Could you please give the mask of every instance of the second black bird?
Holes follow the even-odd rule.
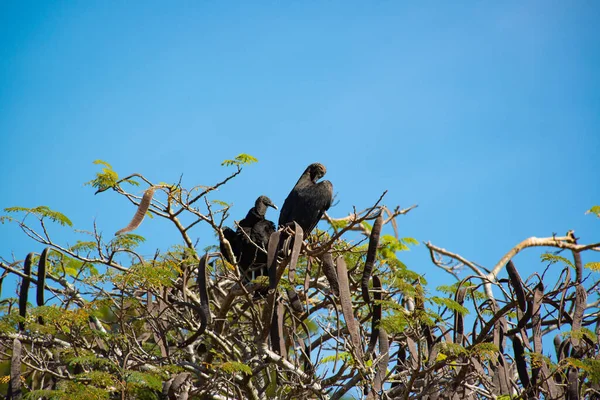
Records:
[[[276,230],[273,222],[266,219],[265,216],[268,207],[277,208],[267,196],[261,196],[257,198],[254,206],[248,212],[245,218],[240,221],[236,230],[227,227],[223,229],[223,235],[230,243],[233,254],[237,260],[240,271],[243,277],[248,282],[262,275],[268,275],[267,264],[267,254],[257,247],[267,249],[269,239],[272,233]],[[228,254],[223,243],[220,246],[221,252],[228,262],[233,264],[234,262]]]

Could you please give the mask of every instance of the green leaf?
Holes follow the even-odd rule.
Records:
[[[95,160],[93,163],[97,165],[103,165],[104,167],[101,172],[96,173],[96,178],[92,180],[85,183],[84,185],[90,185],[96,188],[100,191],[103,191],[116,186],[118,179],[118,174],[113,170],[111,165],[104,161],[100,160]],[[129,183],[136,184],[135,181],[128,180]]]
[[[219,200],[212,200],[211,202],[214,204],[221,205],[219,206],[225,207],[229,207],[229,204],[223,201]]]
[[[551,264],[553,264],[561,262],[573,268],[575,268],[572,262],[566,258],[559,255],[549,253],[545,253],[541,255],[541,260],[544,262],[548,262]]]
[[[333,220],[331,221],[331,225],[334,229],[339,230],[340,230],[344,228],[348,225],[348,222],[345,220],[341,220],[337,221]]]
[[[115,247],[119,248],[123,248],[131,250],[135,248],[146,240],[143,236],[131,233],[126,233],[128,234],[123,234],[115,237],[111,240],[110,244]]]
[[[465,307],[461,305],[457,302],[449,298],[445,298],[434,296],[428,300],[439,305],[444,306],[450,310],[465,315],[469,314],[469,310]]]
[[[229,361],[222,364],[218,366],[220,369],[227,373],[232,374],[237,372],[241,372],[245,374],[249,375],[253,374],[251,369],[248,365],[238,362],[233,361]]]
[[[321,359],[321,363],[326,363],[335,362],[336,360],[340,360],[340,359],[347,362],[348,361],[352,359],[352,357],[350,353],[346,352],[339,352],[336,357],[335,353],[334,355],[326,356]]]
[[[593,271],[598,272],[600,271],[600,262],[589,262],[584,265],[584,267]]]
[[[48,218],[54,222],[56,222],[63,226],[67,226],[72,227],[72,221],[63,214],[59,212],[51,210],[48,206],[39,206],[34,208],[18,207],[13,207],[5,208],[4,211],[10,213],[20,212],[24,212],[28,214],[32,214],[37,216],[40,220],[44,218]]]
[[[90,251],[96,249],[97,244],[96,242],[88,241],[77,241],[74,245],[70,247],[70,250],[74,252],[81,251],[81,250],[86,251]]]
[[[593,206],[590,210],[586,211],[586,214],[594,214],[598,217],[600,218],[600,206]]]
[[[227,166],[236,165],[234,166],[248,165],[259,161],[254,157],[250,155],[242,153],[235,157],[235,159],[231,160],[225,160],[220,164],[223,166]]]

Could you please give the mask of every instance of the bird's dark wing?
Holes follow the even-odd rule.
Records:
[[[298,201],[298,193],[295,187],[289,194],[285,200],[280,212],[278,223],[279,227],[293,221],[294,215],[293,216],[295,206]]]
[[[269,239],[271,235],[276,229],[274,223],[268,220],[262,220],[256,224],[253,228],[251,237],[254,242],[260,246],[264,247],[266,250],[268,245]]]
[[[239,258],[240,252],[240,245],[239,238],[235,231],[228,227],[223,228],[223,235],[229,242],[233,253],[236,258]],[[233,264],[233,260],[231,260],[227,253],[223,241],[220,244],[220,250],[225,258],[229,263]]]
[[[255,224],[252,229],[250,235],[252,242],[248,241],[248,243],[244,245],[244,251],[251,252],[252,255],[251,268],[249,268],[252,272],[250,273],[251,279],[255,279],[257,276],[268,275],[267,262],[267,255],[264,250],[268,249],[268,245],[271,234],[276,230],[274,223],[268,220],[263,219]],[[256,246],[260,246],[263,250],[256,249]],[[246,250],[246,246],[249,248]]]
[[[309,218],[307,218],[305,225],[307,228],[304,233],[305,239],[316,226],[326,210],[330,208],[333,196],[333,187],[330,181],[322,181],[310,188],[310,192],[306,194],[305,199],[307,203],[306,205],[306,209],[309,214]]]

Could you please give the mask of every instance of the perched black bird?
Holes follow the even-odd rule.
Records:
[[[325,212],[331,205],[333,194],[333,187],[330,181],[316,182],[326,174],[326,167],[319,163],[313,163],[307,167],[286,199],[281,210],[279,221],[280,226],[296,221],[303,229],[305,238],[309,235]]]
[[[236,258],[243,277],[250,281],[258,276],[264,275],[268,275],[267,266],[267,254],[258,248],[258,246],[266,250],[270,236],[276,230],[273,222],[265,219],[265,215],[268,207],[277,208],[267,196],[261,196],[257,198],[254,207],[249,210],[245,218],[238,222],[238,227],[235,231],[227,227],[223,229],[223,235],[229,241],[232,251]],[[233,263],[227,252],[223,243],[221,242],[220,247],[221,252],[228,262]]]

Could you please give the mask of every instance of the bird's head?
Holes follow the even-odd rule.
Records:
[[[311,181],[315,183],[326,174],[326,170],[325,166],[319,163],[313,163],[307,167],[307,172],[309,173]]]
[[[277,210],[277,206],[273,204],[271,200],[266,196],[263,195],[258,197],[255,203],[255,209],[258,211],[262,211],[262,215],[267,212],[266,211],[267,207],[271,207]]]

